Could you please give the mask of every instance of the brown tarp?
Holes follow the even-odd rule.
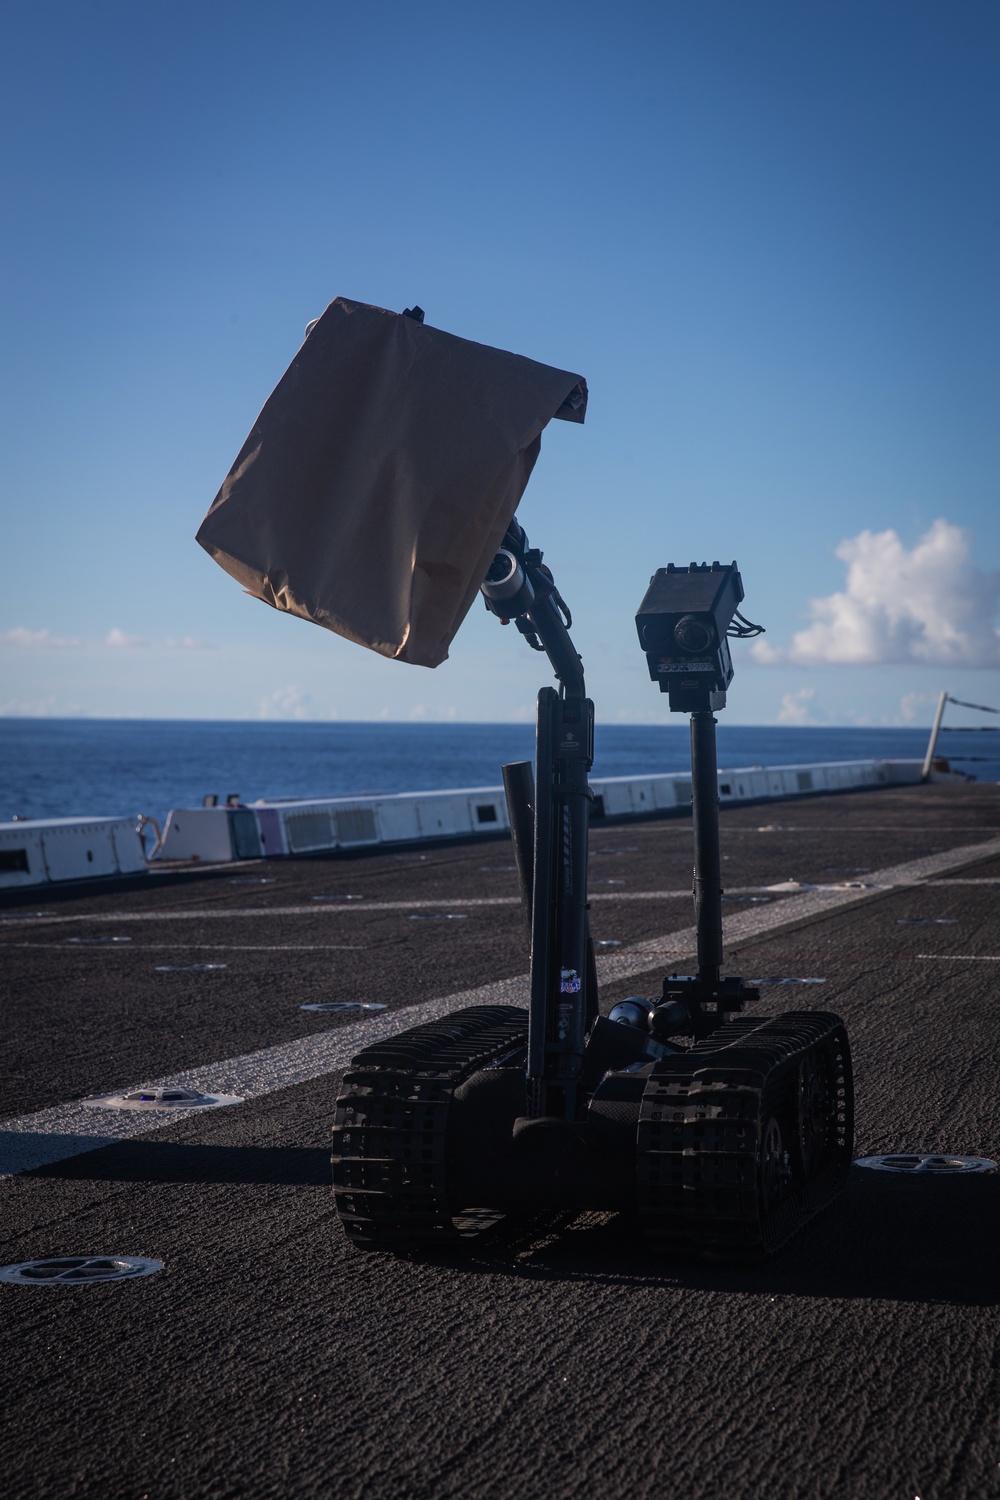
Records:
[[[199,530],[197,540],[248,592],[276,608],[301,616],[391,658],[432,667],[443,661],[517,507],[539,452],[541,431],[553,416],[583,422],[587,387],[582,377],[428,327],[411,317],[338,297],[314,325],[260,415]]]

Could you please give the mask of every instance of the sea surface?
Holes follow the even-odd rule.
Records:
[[[171,807],[200,806],[205,794],[237,795],[243,800],[354,795],[499,785],[502,762],[533,758],[533,726],[510,724],[302,723],[0,718],[0,819],[147,814],[161,820]],[[929,730],[918,728],[743,727],[719,721],[718,738],[720,769],[874,758],[923,759]],[[654,774],[688,769],[690,752],[686,721],[681,720],[661,726],[597,726],[594,776]],[[942,730],[936,750],[957,768],[981,781],[1000,781],[1000,731]]]

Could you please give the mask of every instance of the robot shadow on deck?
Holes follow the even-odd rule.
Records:
[[[853,1169],[835,1215],[825,1214],[777,1258],[743,1269],[660,1255],[644,1244],[633,1216],[618,1213],[548,1214],[501,1219],[481,1235],[408,1264],[417,1276],[497,1274],[541,1281],[579,1281],[610,1286],[700,1290],[749,1296],[775,1296],[931,1303],[976,1307],[1000,1307],[1000,1284],[996,1272],[996,1247],[1000,1242],[1000,1174],[913,1179]],[[329,1186],[329,1158],[322,1148],[202,1145],[141,1140],[117,1144],[38,1169],[30,1176],[70,1181],[158,1184]],[[371,1261],[373,1269],[386,1264],[380,1255]]]
[[[1000,1284],[996,1272],[996,1248],[1000,1241],[1000,1173],[953,1179],[929,1176],[923,1182],[853,1169],[835,1214],[823,1214],[775,1258],[746,1267],[707,1264],[698,1260],[666,1257],[643,1244],[634,1216],[591,1213],[506,1221],[459,1252],[435,1256],[434,1265],[452,1264],[464,1274],[507,1274],[539,1281],[581,1281],[613,1286],[697,1290],[751,1296],[925,1303],[986,1308],[1000,1306]]]
[[[268,1184],[330,1188],[329,1154],[325,1149],[300,1147],[226,1146],[164,1142],[142,1139],[118,1143],[36,1169],[31,1175],[57,1179],[156,1184]]]

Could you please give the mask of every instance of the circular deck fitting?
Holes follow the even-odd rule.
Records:
[[[224,963],[193,963],[189,964],[154,965],[154,972],[162,973],[169,972],[214,971],[225,970],[228,966]]]
[[[913,1154],[892,1154],[859,1158],[855,1159],[855,1165],[875,1170],[899,1173],[942,1175],[952,1175],[985,1172],[995,1170],[997,1164],[992,1160],[966,1156]]]
[[[437,921],[466,920],[467,916],[463,913],[410,913],[408,919],[410,920],[423,921]]]
[[[195,1090],[174,1086],[132,1090],[125,1093],[90,1097],[81,1101],[86,1107],[97,1108],[137,1110],[141,1111],[213,1108],[243,1103],[243,1097],[223,1094],[205,1094]]]
[[[957,919],[950,919],[923,917],[905,917],[896,919],[896,925],[957,925]]]
[[[326,1013],[349,1011],[363,1011],[370,1012],[383,1010],[387,1008],[385,1004],[373,1002],[342,1001],[324,1002],[303,1003],[299,1008],[306,1011]]]
[[[125,944],[132,941],[131,936],[99,935],[84,935],[82,936],[71,936],[66,939],[66,943],[92,945]]]
[[[861,881],[848,881],[831,884],[819,884],[789,879],[785,881],[767,885],[761,889],[771,892],[792,894],[802,892],[856,890],[871,890],[879,888],[869,883]]]
[[[165,1268],[163,1262],[148,1257],[116,1256],[71,1256],[36,1259],[0,1267],[0,1281],[21,1285],[48,1286],[80,1286],[131,1280],[150,1275]]]
[[[768,986],[817,985],[826,983],[825,978],[819,977],[765,977],[747,980],[747,983],[755,987]]]

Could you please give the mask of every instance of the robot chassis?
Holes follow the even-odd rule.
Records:
[[[853,1148],[853,1083],[848,1038],[837,1015],[796,1011],[760,1020],[739,1014],[759,993],[738,976],[722,976],[722,898],[714,712],[724,707],[733,672],[727,637],[758,633],[738,611],[744,592],[736,564],[658,569],[636,617],[640,643],[671,710],[690,713],[698,974],[665,977],[657,1000],[625,999],[602,1018],[587,907],[588,834],[594,714],[569,628],[573,622],[549,571],[515,520],[481,587],[488,608],[547,655],[560,685],[538,694],[535,761],[503,766],[513,843],[530,939],[530,1004],[473,1006],[364,1048],[346,1072],[336,1106],[332,1161],[337,1210],[351,1242],[365,1249],[412,1253],[445,1246],[499,1215],[604,1209],[637,1214],[648,1242],[666,1252],[728,1262],[753,1262],[772,1254],[833,1199],[845,1183]]]

